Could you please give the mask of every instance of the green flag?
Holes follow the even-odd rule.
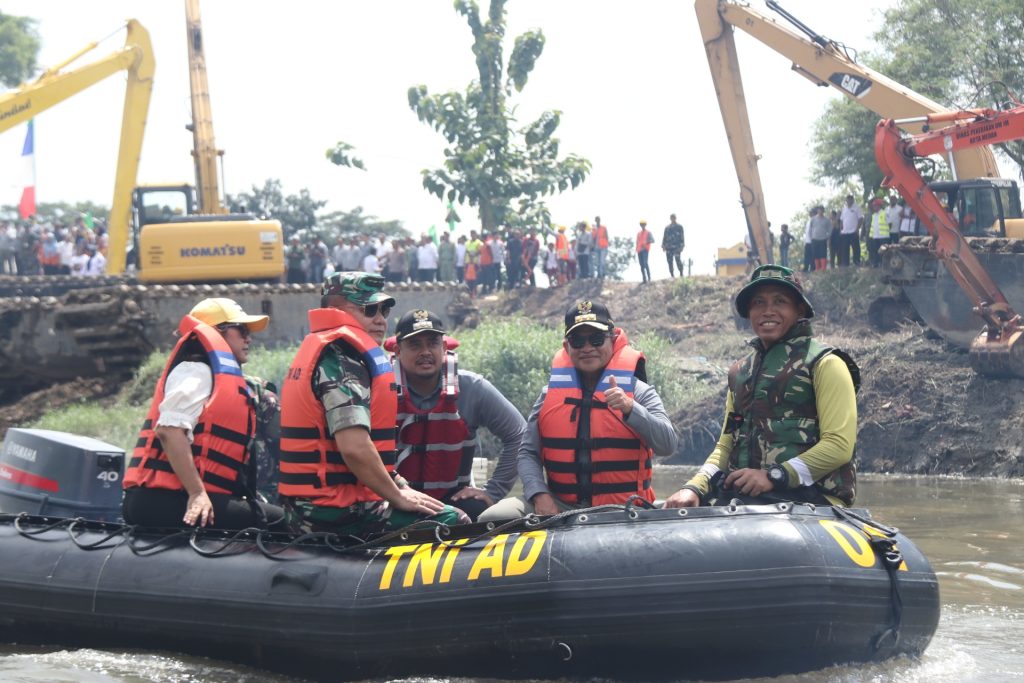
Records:
[[[94,230],[94,220],[93,216],[90,212],[86,212],[84,216],[84,223],[90,230]]]
[[[455,210],[451,201],[449,201],[447,205],[447,212],[445,220],[451,233],[455,231],[455,224],[461,220]]]
[[[428,231],[428,235],[435,244],[439,244],[439,239],[437,234],[436,225],[431,225]]]

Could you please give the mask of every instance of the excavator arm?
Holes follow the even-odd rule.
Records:
[[[916,117],[908,121],[882,120],[876,130],[875,151],[878,164],[885,177],[884,186],[897,189],[932,237],[931,248],[973,303],[975,312],[985,321],[985,329],[971,346],[972,364],[977,371],[987,375],[1024,377],[1024,365],[1021,320],[991,276],[982,265],[958,227],[958,222],[930,188],[914,164],[915,159],[934,154],[945,154],[1024,138],[1024,105],[1008,111],[985,109],[955,111]],[[906,138],[897,127],[908,123],[927,126],[928,132]]]
[[[768,6],[778,12],[797,28],[799,33],[741,3],[730,0],[695,0],[695,9],[741,189],[740,200],[745,212],[749,230],[760,255],[766,254],[769,235],[763,194],[757,164],[759,157],[755,152],[736,52],[734,29],[738,28],[791,61],[793,70],[820,86],[830,86],[882,117],[904,119],[930,113],[947,112],[947,108],[856,62],[839,44],[816,33],[787,13],[773,0],[768,0]],[[987,147],[956,150],[951,165],[962,177],[997,177],[998,171],[994,157]],[[920,131],[920,123],[906,123],[910,132]]]
[[[125,270],[126,249],[130,236],[131,198],[138,171],[144,130],[152,91],[155,60],[148,31],[135,20],[128,20],[126,40],[123,48],[99,60],[71,70],[67,67],[99,45],[94,42],[44,73],[35,81],[0,96],[0,133],[23,122],[114,74],[124,70],[127,74],[127,80],[114,191],[108,227],[109,234],[108,273],[119,274]]]
[[[186,0],[187,37],[193,121],[190,127],[194,141],[193,151],[199,200],[199,209],[202,214],[227,214],[220,200],[217,166],[217,159],[221,153],[216,148],[214,135],[199,5],[199,0]]]

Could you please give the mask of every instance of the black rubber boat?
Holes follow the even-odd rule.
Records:
[[[679,511],[608,506],[552,518],[519,520],[497,527],[419,528],[366,543],[322,536],[295,539],[256,532],[146,532],[114,523],[12,514],[0,515],[0,637],[9,642],[170,650],[234,660],[287,673],[335,680],[417,675],[490,677],[664,679],[757,677],[923,653],[940,617],[938,582],[927,560],[905,536],[871,520],[867,512],[778,503],[770,505],[730,505]]]

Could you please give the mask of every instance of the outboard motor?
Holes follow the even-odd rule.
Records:
[[[92,438],[50,430],[12,428],[7,431],[0,454],[0,512],[9,513],[27,512],[33,514],[63,517],[76,517],[120,523],[125,452],[120,448]]]

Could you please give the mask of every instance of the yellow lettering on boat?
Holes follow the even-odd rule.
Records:
[[[390,588],[396,567],[400,558],[407,553],[415,551],[418,546],[412,545],[396,546],[388,549],[385,553],[389,558],[382,574],[379,586],[379,590],[386,590]]]
[[[450,581],[455,560],[459,553],[461,546],[468,542],[468,538],[459,539],[450,544],[448,552],[446,556],[439,581],[441,583],[447,583]]]
[[[503,534],[491,539],[475,560],[468,577],[468,580],[476,580],[483,571],[491,571],[491,578],[498,578],[502,577],[502,561],[504,557],[505,545],[509,535]]]
[[[505,569],[505,576],[516,576],[524,574],[531,570],[539,557],[547,536],[547,532],[543,530],[522,533],[513,545]],[[527,544],[531,544],[527,553],[523,558],[523,552]]]
[[[881,537],[887,537],[884,533],[870,526],[865,526],[864,531],[870,535]],[[898,568],[899,571],[909,571],[905,560],[903,560]]]
[[[868,542],[861,533],[851,526],[845,523],[832,520],[819,520],[819,522],[832,537],[851,560],[860,567],[868,568],[874,566],[876,558]]]
[[[418,568],[420,572],[422,583],[428,585],[433,583],[437,568],[441,558],[447,548],[444,544],[435,547],[431,544],[423,544],[417,547],[406,569],[402,587],[409,587],[414,585]]]

